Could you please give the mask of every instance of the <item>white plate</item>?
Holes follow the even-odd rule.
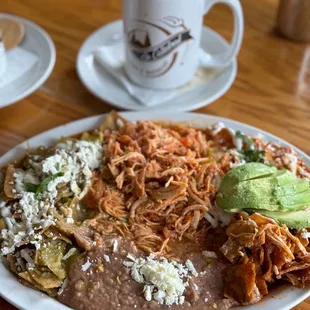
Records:
[[[167,112],[179,112],[197,109],[211,103],[221,97],[231,86],[236,77],[237,69],[237,63],[236,59],[214,78],[210,81],[207,81],[205,85],[199,86],[183,93],[182,96],[172,99],[160,105],[153,107],[146,107],[138,103],[126,92],[122,86],[100,67],[88,62],[87,57],[97,48],[103,45],[107,45],[123,38],[123,24],[120,19],[99,29],[91,35],[87,39],[82,46],[77,57],[77,71],[80,78],[83,83],[89,91],[99,98],[117,107],[122,108],[127,110],[152,111],[163,109]],[[203,27],[202,32],[201,45],[204,50],[211,54],[225,52],[228,48],[228,44],[219,34],[207,27]]]
[[[134,112],[120,113],[127,119],[133,121],[141,119],[150,120],[154,119],[159,120],[190,121],[195,126],[205,127],[212,123],[221,121],[228,127],[238,130],[250,135],[255,135],[261,132],[266,140],[276,142],[280,142],[282,145],[294,148],[307,164],[310,165],[310,157],[287,142],[273,135],[248,125],[234,121],[219,117],[201,114],[187,113],[170,113],[164,112],[160,113]],[[18,282],[17,278],[6,269],[4,265],[0,262],[0,295],[20,309],[33,310],[40,310],[44,309],[53,310],[64,310],[68,308],[55,300],[39,292],[24,286]],[[50,144],[60,137],[71,135],[98,127],[104,116],[100,115],[87,118],[67,124],[45,132],[19,145],[4,155],[0,160],[0,166],[3,166],[13,160],[21,157],[29,145],[33,147]],[[272,292],[260,302],[256,305],[239,308],[242,310],[262,310],[277,309],[286,310],[290,309],[308,297],[310,294],[310,289],[298,289],[291,286],[281,288]]]
[[[17,16],[9,14],[0,13],[0,18],[9,18],[14,19],[22,23],[25,28],[25,37],[19,46],[24,49],[32,53],[37,55],[39,59],[32,69],[15,81],[1,88],[0,103],[0,108],[14,103],[24,98],[32,93],[40,87],[46,80],[49,76],[55,64],[56,56],[55,47],[52,40],[45,30],[32,22]]]

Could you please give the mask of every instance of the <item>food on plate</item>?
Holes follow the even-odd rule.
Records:
[[[309,218],[310,196],[309,180],[297,178],[295,174],[287,170],[279,170],[274,167],[269,166],[259,163],[247,163],[232,170],[225,175],[218,191],[216,199],[217,204],[226,211],[231,212],[239,212],[243,210],[247,212],[258,212],[292,228],[306,228],[310,226]]]
[[[225,296],[235,299],[244,304],[257,302],[263,296],[268,294],[268,284],[276,282],[279,279],[284,279],[299,287],[308,287],[310,283],[309,281],[310,253],[307,247],[309,243],[308,238],[308,233],[305,231],[300,231],[295,234],[288,229],[285,225],[281,227],[272,220],[257,213],[251,215],[241,214],[232,220],[226,231],[228,239],[220,249],[225,256],[232,264],[224,270],[224,281],[225,285],[224,292]]]
[[[0,182],[0,231],[1,253],[22,284],[42,291],[74,309],[100,309],[104,304],[106,309],[224,309],[257,303],[276,285],[286,282],[298,287],[310,287],[310,249],[308,245],[310,234],[310,205],[309,188],[310,170],[294,150],[227,128],[221,123],[205,128],[199,129],[187,124],[145,121],[129,122],[113,111],[97,129],[61,139],[53,145],[27,150],[24,157],[2,168]]]

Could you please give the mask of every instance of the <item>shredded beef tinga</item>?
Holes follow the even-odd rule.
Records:
[[[23,159],[2,168],[0,182],[0,205],[1,253],[23,284],[42,291],[75,309],[112,309],[220,309],[227,309],[235,306],[255,304],[268,294],[271,287],[286,282],[298,287],[310,287],[310,250],[308,246],[310,235],[310,170],[293,149],[227,128],[221,123],[200,129],[187,124],[147,121],[129,122],[113,111],[98,129],[59,140],[55,146],[28,149]]]

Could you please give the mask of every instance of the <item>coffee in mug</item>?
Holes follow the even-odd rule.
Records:
[[[128,76],[133,82],[146,88],[163,89],[177,88],[189,82],[193,77],[199,65],[212,68],[218,68],[227,66],[237,54],[241,46],[243,34],[243,17],[242,10],[239,0],[123,0],[123,13],[126,53],[125,70]],[[203,17],[215,3],[225,3],[232,9],[234,16],[234,32],[232,42],[228,51],[217,55],[205,55],[200,60],[200,40],[203,23]]]

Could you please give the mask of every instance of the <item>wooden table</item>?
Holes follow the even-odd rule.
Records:
[[[239,69],[237,78],[233,86],[223,97],[212,104],[197,111],[226,117],[259,127],[283,138],[310,154],[310,45],[296,43],[279,37],[274,29],[277,4],[276,0],[241,0],[244,8],[245,22],[245,33],[243,45],[239,57]],[[112,109],[110,105],[97,99],[86,90],[78,79],[75,68],[76,55],[83,41],[97,28],[121,17],[121,0],[112,0],[0,0],[0,12],[12,13],[25,17],[42,26],[51,36],[55,43],[57,51],[57,61],[54,71],[46,83],[37,91],[27,98],[13,105],[0,110],[0,155],[24,140],[47,129],[87,116],[107,112]],[[232,17],[228,8],[222,5],[217,5],[205,18],[205,23],[228,39],[231,37]],[[300,310],[310,309],[310,299],[294,308]],[[0,298],[0,310],[15,309]]]

